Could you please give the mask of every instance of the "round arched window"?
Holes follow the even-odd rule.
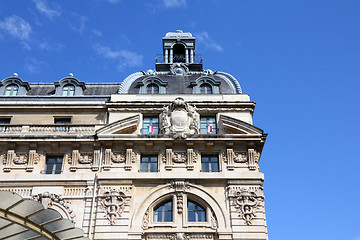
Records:
[[[187,205],[188,215],[188,222],[206,222],[206,209],[197,203],[192,201],[188,201]]]
[[[212,86],[210,84],[204,83],[200,85],[200,93],[203,94],[212,94]]]
[[[173,216],[173,209],[172,200],[168,200],[170,201],[163,202],[154,208],[153,215],[153,221],[156,222],[172,222]]]
[[[19,87],[15,84],[11,84],[7,86],[5,90],[5,96],[15,96],[19,93],[18,92]]]
[[[64,86],[62,90],[62,96],[74,96],[75,94],[75,87],[73,85],[69,84],[68,84]]]

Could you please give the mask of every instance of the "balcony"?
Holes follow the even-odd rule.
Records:
[[[3,135],[61,135],[91,135],[95,134],[95,129],[96,125],[92,124],[84,124],[80,125],[74,124],[38,124],[30,125],[8,124],[0,124],[0,136]]]
[[[174,55],[173,60],[174,63],[179,62],[184,62],[184,64],[186,60],[184,55],[178,54],[176,55]],[[199,54],[195,54],[193,62],[190,64],[202,64],[202,62],[203,60],[201,55]],[[161,54],[157,54],[155,58],[156,65],[157,64],[165,63],[165,60],[163,55]]]

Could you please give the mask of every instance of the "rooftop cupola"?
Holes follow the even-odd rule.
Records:
[[[168,71],[172,65],[176,63],[180,63],[184,64],[188,67],[190,71],[202,71],[202,60],[200,55],[195,55],[195,37],[193,37],[191,33],[187,32],[184,33],[182,30],[177,30],[174,32],[169,32],[162,38],[163,42],[163,55],[157,56],[156,61],[156,71]]]

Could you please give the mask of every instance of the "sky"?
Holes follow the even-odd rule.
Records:
[[[39,0],[0,1],[0,80],[16,72],[22,80],[32,83],[57,81],[71,73],[78,79],[85,82],[120,82],[132,73],[155,68],[155,55],[162,53],[162,38],[168,32],[180,29],[196,36],[196,54],[202,54],[205,69],[218,70],[230,73],[239,81],[244,93],[250,94],[252,100],[257,103],[254,115],[254,124],[269,134],[261,157],[260,170],[265,173],[264,193],[269,240],[286,240],[360,240],[359,201],[360,197],[359,176],[360,158],[358,154],[359,119],[360,39],[360,1],[342,0],[225,0],[155,0],[149,1],[131,0],[65,0],[59,1]]]

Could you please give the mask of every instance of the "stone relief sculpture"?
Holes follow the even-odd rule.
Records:
[[[91,164],[93,161],[92,153],[90,153],[84,154],[80,153],[78,158],[78,162],[81,164]]]
[[[126,199],[127,197],[124,192],[114,189],[112,189],[108,191],[105,191],[103,196],[101,200],[100,201],[102,207],[105,212],[106,216],[112,226],[116,224],[116,219],[121,216],[121,214],[123,211],[126,204]]]
[[[245,152],[234,152],[234,162],[239,163],[244,163],[248,161],[247,157],[247,153]]]
[[[183,98],[178,97],[168,106],[164,106],[162,113],[160,115],[160,133],[168,135],[172,135],[175,138],[185,138],[189,135],[194,134],[198,134],[200,126],[200,115],[196,112],[196,107],[189,104],[185,102]]]
[[[239,213],[239,214],[244,220],[247,225],[251,225],[252,223],[253,218],[256,217],[255,213],[257,206],[259,203],[259,199],[262,196],[258,196],[255,191],[249,191],[249,190],[245,188],[241,188],[240,191],[236,191],[234,194],[233,201],[233,205],[238,209]]]
[[[41,193],[32,196],[32,199],[39,202],[43,205],[45,209],[50,208],[55,208],[56,210],[56,207],[60,209],[65,213],[67,218],[73,222],[74,222],[75,214],[72,208],[71,207],[71,203],[69,200],[65,200],[61,195],[53,194],[52,194],[48,192],[43,192],[45,193]]]
[[[14,158],[13,159],[14,164],[18,165],[27,164],[28,160],[28,154],[15,154]]]
[[[181,152],[175,153],[175,151],[173,154],[173,158],[172,159],[174,163],[185,163],[187,159],[187,158],[186,154],[187,155],[185,152]]]
[[[125,153],[116,152],[112,152],[111,157],[111,161],[114,163],[120,163],[125,162]]]

